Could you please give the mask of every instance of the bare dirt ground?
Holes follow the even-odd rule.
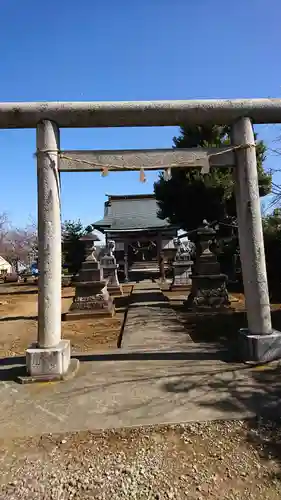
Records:
[[[0,451],[2,457],[0,487],[0,499],[48,499],[53,500],[80,499],[119,500],[123,499],[148,500],[184,499],[197,500],[209,499],[242,500],[278,500],[281,494],[280,453],[281,436],[280,423],[256,421],[232,421],[118,430],[98,433],[82,432],[74,434],[50,435],[38,438],[0,442]]]
[[[0,285],[0,357],[23,355],[27,347],[36,340],[37,332],[37,289],[32,285],[18,285]],[[74,321],[62,321],[62,336],[71,340],[72,348],[73,352],[83,352],[116,348],[118,339],[123,321],[126,304],[131,287],[124,287],[124,296],[115,298],[116,304],[116,315],[112,318],[96,318]],[[74,293],[74,288],[67,287],[62,289],[62,312],[66,312],[70,307]]]

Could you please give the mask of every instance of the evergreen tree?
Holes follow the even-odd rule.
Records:
[[[236,217],[236,212],[232,168],[212,168],[209,174],[202,175],[199,169],[191,168],[178,168],[172,170],[171,180],[165,181],[163,172],[159,175],[159,179],[154,185],[154,189],[159,208],[158,216],[162,219],[167,218],[170,222],[186,230],[196,229],[206,218],[209,222],[225,220],[229,217]],[[220,147],[230,145],[230,128],[219,126],[199,126],[191,128],[185,126],[180,128],[180,136],[173,139],[175,148]],[[271,176],[264,171],[263,164],[266,153],[266,146],[262,141],[258,141],[256,149],[260,196],[264,196],[271,191]]]
[[[79,270],[83,261],[84,257],[84,247],[83,242],[80,241],[81,236],[85,235],[85,230],[80,220],[74,221],[67,220],[63,223],[62,228],[62,248],[63,266],[67,268],[70,273],[76,274]]]

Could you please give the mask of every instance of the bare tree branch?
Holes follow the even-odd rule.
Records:
[[[3,257],[14,266],[17,266],[18,261],[29,265],[32,253],[35,254],[37,249],[37,232],[35,223],[31,223],[24,228],[13,228],[10,224],[6,213],[0,214],[0,255]]]

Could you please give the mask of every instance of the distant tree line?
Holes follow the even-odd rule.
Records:
[[[37,229],[35,223],[31,223],[25,227],[21,228],[12,226],[6,213],[0,213],[0,256],[6,259],[13,267],[16,272],[20,264],[28,267],[37,259],[38,247]],[[80,269],[84,256],[84,246],[80,239],[87,231],[87,226],[84,226],[80,220],[76,221],[65,220],[62,224],[62,261],[63,267],[71,273],[75,273]]]
[[[14,268],[16,270],[19,263],[25,265],[29,265],[31,259],[35,257],[37,253],[37,231],[35,223],[33,222],[22,228],[12,226],[6,213],[2,212],[0,215],[0,255],[8,261]]]

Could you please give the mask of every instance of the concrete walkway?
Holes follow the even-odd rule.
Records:
[[[220,359],[221,353],[208,344],[194,344],[157,285],[147,282],[136,285],[132,295],[123,337],[123,348],[107,353],[79,355],[80,367],[78,374],[74,379],[62,382],[31,385],[20,385],[13,382],[18,371],[23,367],[24,359],[8,358],[0,360],[0,393],[1,401],[0,424],[0,438],[107,428],[224,419],[240,419],[258,414],[281,416],[281,366],[277,363],[262,367],[254,368],[241,364],[226,363]]]
[[[13,373],[14,367],[8,365],[0,367],[0,391],[1,401],[0,424],[0,438],[35,435],[106,428],[220,419],[239,419],[262,413],[281,414],[280,398],[281,390],[280,367],[266,371],[261,371],[242,365],[232,366],[210,357],[208,352],[195,354],[189,353],[168,354],[164,352],[144,353],[123,352],[119,351],[110,355],[86,355],[81,357],[82,361],[79,373],[75,379],[64,382],[34,385],[19,385],[6,379]]]

